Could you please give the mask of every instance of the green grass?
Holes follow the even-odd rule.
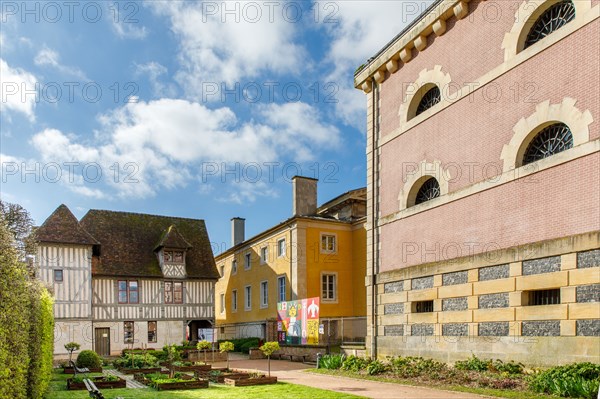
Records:
[[[419,383],[419,381],[407,379],[388,378],[380,376],[373,376],[360,374],[348,371],[339,370],[317,369],[308,369],[304,371],[314,373],[329,375],[342,376],[352,378],[391,383],[396,383],[405,385],[420,386],[443,390],[471,393],[487,396],[516,399],[556,399],[557,397],[528,391],[506,390],[487,388],[478,388],[461,386],[439,383],[441,384],[433,386],[429,383]]]
[[[354,395],[345,394],[298,385],[285,383],[279,383],[272,385],[245,387],[234,387],[211,383],[208,389],[173,391],[157,391],[151,388],[147,389],[101,389],[106,399],[113,399],[119,397],[126,399],[151,399],[188,398],[193,399],[197,398],[208,399],[237,399],[241,398],[256,399],[270,398],[303,399],[307,398],[316,399],[331,399],[358,398]],[[89,399],[87,391],[67,391],[66,386],[66,379],[72,377],[59,371],[54,371],[46,399]],[[92,373],[90,377],[102,375]]]

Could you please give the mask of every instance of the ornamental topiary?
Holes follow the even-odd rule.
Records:
[[[78,355],[76,363],[77,367],[83,368],[85,367],[91,369],[96,369],[101,368],[102,362],[101,358],[96,352],[89,350],[83,350]]]

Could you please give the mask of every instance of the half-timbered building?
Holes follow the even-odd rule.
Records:
[[[212,327],[214,322],[214,286],[218,276],[204,220],[98,210],[90,210],[79,222],[65,205],[60,205],[37,231],[39,246],[36,262],[38,276],[52,288],[55,296],[55,355],[65,355],[64,343],[74,341],[80,343],[83,349],[93,349],[101,355],[117,354],[124,348],[148,346],[159,348],[166,344],[179,343],[184,340],[196,341],[199,329]]]

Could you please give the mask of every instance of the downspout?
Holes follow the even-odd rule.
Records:
[[[373,95],[372,108],[372,124],[373,128],[372,145],[372,182],[373,196],[371,214],[372,238],[372,250],[371,273],[372,277],[371,282],[371,335],[372,339],[371,346],[372,350],[371,357],[377,358],[378,347],[377,342],[377,287],[376,282],[379,265],[379,242],[378,223],[379,201],[379,188],[378,184],[379,178],[379,172],[378,168],[379,162],[378,152],[379,122],[379,88],[377,83],[373,77],[372,82],[373,87],[372,91]]]
[[[292,225],[291,222],[288,226],[289,235],[290,249],[289,271],[290,281],[290,300],[293,300],[293,267],[294,249],[293,238],[292,229]]]

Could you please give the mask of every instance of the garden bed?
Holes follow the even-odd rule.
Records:
[[[156,367],[154,368],[120,368],[118,369],[121,373],[126,374],[145,374],[160,373],[162,369],[160,367]]]
[[[73,367],[70,367],[66,366],[68,367],[63,367],[63,373],[66,374],[75,374],[75,371]],[[100,373],[104,370],[101,367],[99,368],[91,368],[89,369],[89,373]]]
[[[205,379],[201,379],[184,374],[179,373],[174,378],[170,378],[166,373],[157,373],[153,374],[136,374],[134,377],[135,380],[145,385],[153,387],[160,391],[161,390],[178,390],[191,389],[208,388],[209,384],[209,381]]]
[[[207,372],[211,371],[212,367],[211,365],[201,365],[179,366],[174,365],[170,366],[174,371],[185,372]]]
[[[251,377],[250,374],[241,372],[233,372],[229,373],[213,374],[208,373],[208,374],[201,377],[206,378],[210,381],[216,383],[224,383],[226,378],[229,379],[247,379]]]
[[[224,380],[225,384],[238,387],[243,386],[267,385],[272,384],[277,384],[277,377],[273,377],[261,376],[262,377],[241,378],[237,379],[233,378],[225,378]]]
[[[107,376],[102,376],[98,377],[90,377],[89,379],[95,384],[98,389],[117,388],[126,388],[126,380],[116,377],[119,380],[109,381],[106,380]],[[67,381],[67,390],[83,390],[87,389],[83,381],[79,382],[74,382],[72,378],[68,378]]]

